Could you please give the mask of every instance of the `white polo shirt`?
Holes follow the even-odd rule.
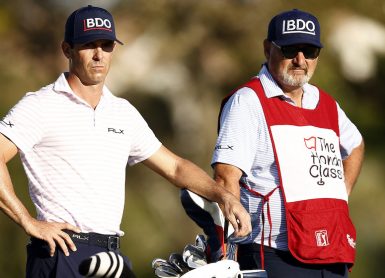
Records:
[[[279,183],[279,178],[273,150],[266,121],[261,104],[256,94],[252,89],[244,87],[233,94],[224,107],[220,119],[220,130],[211,164],[224,163],[236,166],[243,171],[241,181],[254,190],[265,195],[275,188]],[[282,197],[280,190],[276,190],[270,198],[270,206],[272,221],[272,247],[283,250],[287,250],[287,235],[285,213]],[[358,146],[362,140],[361,135],[355,126],[337,104],[340,135],[340,146],[342,159],[346,158],[354,148]],[[243,243],[261,243],[261,198],[257,198],[241,187],[241,201],[250,214],[253,228],[252,232]],[[267,97],[281,97],[289,103],[294,104],[292,100],[286,96],[271,76],[265,65],[258,74]],[[314,109],[319,101],[319,92],[317,88],[309,84],[304,84],[303,109]],[[268,245],[269,231],[269,224],[266,218],[265,224],[264,243]],[[267,211],[265,206],[265,216]]]
[[[26,94],[0,123],[0,132],[10,139],[19,149],[21,159],[29,181],[30,196],[36,208],[38,219],[48,221],[67,222],[78,227],[84,232],[94,232],[106,234],[123,234],[120,227],[124,207],[126,166],[140,162],[148,158],[160,148],[161,144],[140,114],[127,100],[113,96],[105,86],[99,105],[94,109],[72,92],[63,73],[56,82],[45,87],[36,92]]]

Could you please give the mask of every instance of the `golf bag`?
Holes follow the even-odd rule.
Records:
[[[184,249],[181,255],[173,252],[167,260],[157,258],[153,260],[152,265],[156,277],[204,278],[246,278],[259,277],[267,278],[267,274],[265,270],[250,270],[240,271],[239,264],[235,261],[236,245],[237,240],[232,235],[234,231],[233,227],[225,220],[224,216],[217,203],[210,201],[194,193],[187,190],[181,190],[180,198],[184,209],[187,214],[204,232],[206,236],[202,235],[196,235],[195,244],[187,244]]]

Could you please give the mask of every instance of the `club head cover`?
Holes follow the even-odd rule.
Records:
[[[180,193],[180,197],[182,205],[186,213],[203,231],[207,237],[207,248],[206,253],[208,262],[216,262],[222,259],[225,255],[225,241],[228,236],[234,232],[233,226],[227,224],[227,222],[219,206],[216,202],[212,202],[186,189],[182,189]]]
[[[127,264],[125,264],[123,257],[120,255],[111,251],[107,252],[101,252],[94,255],[82,261],[79,266],[79,273],[86,277],[95,277],[118,278],[136,278],[136,277]]]

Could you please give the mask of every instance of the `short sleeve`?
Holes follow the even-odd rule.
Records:
[[[220,163],[226,163],[240,168],[243,172],[248,173],[252,167],[252,164],[256,155],[256,146],[255,142],[258,142],[259,119],[258,108],[261,106],[259,100],[254,91],[248,88],[242,88],[235,93],[227,102],[223,108],[220,120],[220,129],[212,159],[211,164]]]
[[[44,118],[42,108],[40,104],[38,96],[34,93],[28,93],[16,104],[0,122],[0,132],[14,143],[22,152],[26,152],[34,147],[41,139],[43,135],[44,125]]]
[[[133,122],[132,120],[133,125],[131,138],[132,142],[130,154],[128,161],[128,165],[133,165],[142,161],[148,158],[156,152],[161,146],[161,142],[157,138],[154,133],[148,125],[146,121],[135,108],[133,111]]]

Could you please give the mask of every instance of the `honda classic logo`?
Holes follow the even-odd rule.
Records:
[[[325,138],[313,136],[309,138],[304,138],[304,143],[306,148],[310,150],[310,158],[311,164],[308,171],[311,177],[317,179],[317,185],[324,185],[325,183],[324,179],[327,178],[338,179],[343,180],[343,175],[342,160],[336,146],[332,142],[328,142]]]
[[[86,18],[88,19],[84,19],[84,31],[99,29],[110,31],[112,32],[112,24],[110,20],[109,19],[95,18]]]

